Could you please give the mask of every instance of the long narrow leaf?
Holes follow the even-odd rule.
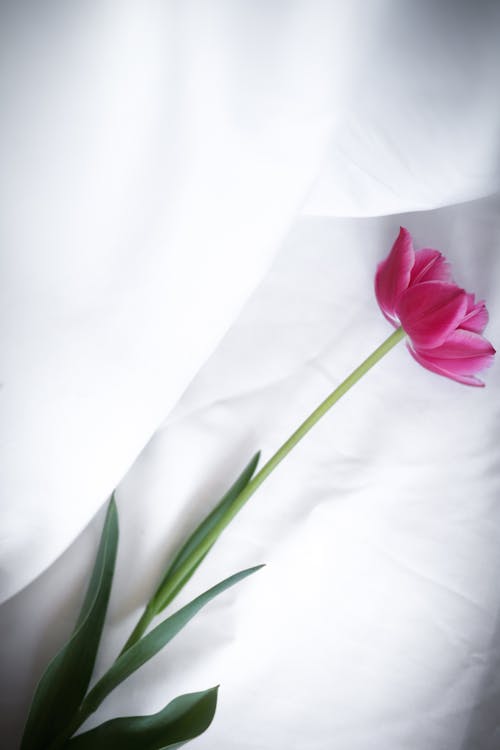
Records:
[[[158,615],[174,598],[191,577],[201,562],[201,560],[193,567],[178,586],[166,596],[163,593],[173,574],[206,537],[226,511],[234,502],[251,479],[257,467],[261,452],[257,452],[216,506],[194,531],[179,551],[165,573],[153,597],[154,609]]]
[[[115,501],[113,496],[110,501],[94,567],[87,591],[75,628],[69,641],[50,662],[37,687],[28,718],[20,750],[42,750],[48,746],[50,742],[68,723],[85,696],[92,674],[102,631],[112,583],[118,542],[118,519]]]
[[[159,712],[151,715],[132,717],[122,717],[108,721],[91,730],[78,735],[66,743],[64,750],[154,750],[178,748],[203,733],[212,721],[216,708],[218,687],[204,691],[183,695],[176,698]]]
[[[113,689],[157,653],[196,615],[198,611],[215,597],[264,566],[260,565],[242,571],[224,580],[193,600],[168,618],[124,652],[120,656],[89,693],[83,704],[83,713],[87,716],[93,712]]]

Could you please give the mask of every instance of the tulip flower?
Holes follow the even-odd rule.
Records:
[[[426,248],[415,251],[410,233],[402,228],[387,258],[378,265],[375,280],[375,291],[378,303],[387,320],[397,328],[401,326],[408,338],[407,346],[413,357],[425,368],[461,383],[474,386],[485,386],[476,374],[492,364],[495,351],[490,342],[482,335],[488,321],[488,313],[484,301],[475,302],[475,297],[454,283],[448,262],[439,251]]]

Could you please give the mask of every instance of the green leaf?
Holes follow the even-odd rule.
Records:
[[[195,572],[205,556],[196,563],[178,586],[164,595],[164,591],[170,582],[171,577],[190,555],[210,533],[219,520],[232,505],[251,479],[257,467],[261,452],[257,452],[216,506],[195,530],[182,547],[168,568],[152,599],[154,611],[158,614],[170,603]]]
[[[88,717],[112,690],[165,646],[198,612],[201,608],[210,602],[213,598],[263,567],[259,565],[242,571],[229,577],[200,595],[168,618],[120,655],[112,666],[95,685],[86,698],[82,707],[82,716]]]
[[[218,688],[216,687],[205,691],[182,695],[176,698],[159,712],[151,715],[119,718],[108,721],[91,730],[76,736],[65,744],[64,750],[154,750],[179,748],[187,742],[203,733],[210,725],[215,714]]]
[[[72,635],[68,642],[50,662],[37,687],[26,725],[20,750],[41,750],[49,745],[51,741],[70,721],[85,695],[92,675],[103,626],[109,598],[114,570],[118,541],[118,519],[115,501],[113,496],[110,501],[94,567],[84,601]]]

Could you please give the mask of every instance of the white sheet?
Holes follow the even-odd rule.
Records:
[[[219,4],[115,6],[98,4],[63,14],[56,4],[42,26],[15,8],[2,26],[6,109],[0,140],[5,167],[2,188],[2,321],[2,582],[4,598],[41,576],[0,608],[2,639],[2,739],[14,748],[34,683],[43,666],[71,628],[102,524],[102,515],[68,548],[155,430],[243,304],[289,229],[271,270],[231,330],[118,487],[122,533],[118,572],[99,669],[116,653],[169,554],[259,446],[268,456],[312,406],[390,332],[372,297],[374,265],[387,251],[401,221],[419,242],[447,251],[461,283],[487,299],[492,316],[489,337],[498,342],[498,196],[423,213],[374,219],[344,218],[436,207],[498,191],[498,102],[492,94],[498,70],[496,5],[484,3],[473,16],[466,4],[414,11],[407,3],[297,5],[293,8]],[[268,562],[268,568],[208,608],[166,651],[108,700],[92,723],[111,715],[154,711],[176,694],[221,682],[220,704],[213,727],[192,748],[343,748],[496,748],[497,612],[498,375],[491,370],[486,391],[469,390],[421,370],[401,346],[374,370],[276,473],[225,535],[181,601],[248,563]]]

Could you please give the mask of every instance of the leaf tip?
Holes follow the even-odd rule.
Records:
[[[111,495],[109,500],[108,505],[106,516],[106,522],[111,521],[116,527],[117,532],[118,530],[118,510],[115,498],[115,491],[113,491]]]
[[[266,564],[258,564],[260,565],[253,566],[242,572],[246,576],[244,577],[251,575],[256,572],[257,572],[263,568],[266,567]]]
[[[253,456],[245,469],[244,473],[248,472],[248,477],[247,481],[249,481],[254,475],[260,460],[261,456],[261,450],[258,450]]]

